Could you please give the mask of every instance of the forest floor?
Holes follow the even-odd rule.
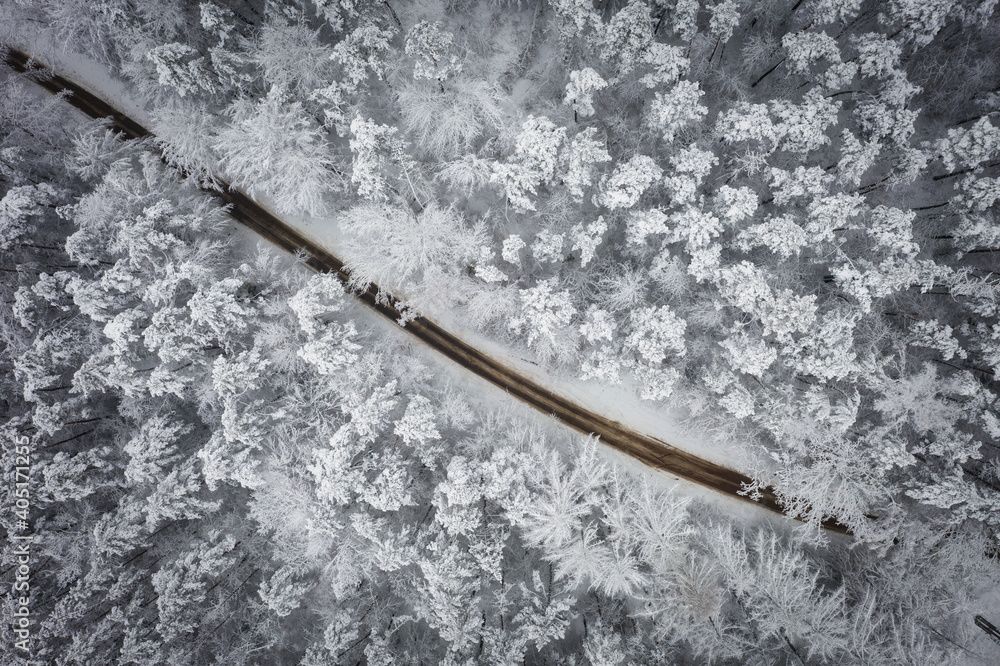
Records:
[[[754,499],[742,493],[752,480],[740,472],[706,460],[584,408],[550,390],[461,340],[427,318],[419,317],[405,322],[405,330],[444,356],[543,413],[578,431],[599,437],[601,442],[655,469],[661,470],[735,498],[743,500],[781,514],[781,504],[770,488],[761,489]],[[337,273],[346,282],[349,277],[343,263],[324,248],[278,218],[237,189],[223,182],[220,190],[206,190],[230,206],[230,215],[238,222],[283,250],[304,255],[306,265],[316,271]],[[151,136],[151,132],[75,82],[47,71],[41,63],[32,62],[38,85],[54,94],[69,91],[66,101],[92,118],[110,118],[115,129],[126,137],[139,139]],[[395,321],[407,319],[405,310],[396,299],[371,284],[366,290],[354,294],[365,304],[383,316]],[[28,71],[30,56],[12,49],[6,56],[8,63],[20,72]],[[831,521],[824,526],[834,531],[845,532],[843,526]]]

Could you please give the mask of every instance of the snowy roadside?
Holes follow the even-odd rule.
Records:
[[[746,469],[746,443],[736,441],[707,443],[684,432],[671,412],[642,401],[630,390],[627,383],[616,387],[603,386],[594,381],[582,381],[564,372],[546,372],[520,352],[489,338],[464,324],[458,316],[449,312],[435,312],[430,315],[432,319],[453,334],[544,387],[587,409],[711,462],[741,471]],[[150,113],[130,96],[124,84],[111,76],[105,67],[84,56],[60,51],[49,40],[37,35],[19,35],[16,45],[35,55],[55,71],[72,79],[155,132],[155,124]],[[343,257],[342,243],[335,224],[328,218],[283,215],[281,219],[335,255]],[[274,206],[261,196],[257,201],[273,211]]]

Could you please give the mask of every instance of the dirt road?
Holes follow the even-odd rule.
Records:
[[[583,433],[597,435],[603,443],[636,458],[647,465],[781,514],[781,507],[771,489],[762,490],[760,499],[755,501],[739,494],[748,477],[736,471],[699,458],[653,437],[634,431],[619,423],[588,411],[541,386],[467,344],[426,318],[418,318],[406,324],[405,330],[445,356],[544,413]],[[289,252],[304,251],[307,265],[316,271],[337,273],[346,281],[348,274],[341,261],[266,210],[242,192],[223,182],[221,191],[205,190],[231,206],[232,217],[273,244]],[[74,82],[53,74],[38,62],[30,62],[26,54],[9,50],[5,60],[15,71],[26,73],[30,69],[37,84],[52,93],[68,92],[67,102],[93,118],[109,118],[119,132],[129,138],[150,137],[151,132]],[[373,284],[365,292],[356,294],[366,305],[394,321],[400,318],[394,298],[378,298],[379,288]],[[829,520],[824,527],[846,534],[846,528]]]

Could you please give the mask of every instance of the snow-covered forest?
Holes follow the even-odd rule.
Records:
[[[1000,625],[1000,18],[994,0],[6,0],[0,3],[0,46],[29,54],[141,122],[154,135],[130,141],[32,83],[33,77],[0,65],[0,396],[3,664],[444,664],[605,666],[657,664],[998,664],[1000,650],[974,618]],[[407,319],[426,317],[513,367],[533,369],[555,393],[597,397],[586,406],[669,442],[750,476],[745,496],[774,492],[787,517],[644,466],[518,401],[407,335]],[[237,223],[215,193],[231,184],[347,263],[350,280],[315,272]],[[374,283],[404,306],[400,325],[389,323],[354,297]]]

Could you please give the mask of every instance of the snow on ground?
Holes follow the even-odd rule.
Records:
[[[565,373],[545,370],[519,352],[468,327],[452,313],[438,313],[431,318],[451,333],[534,381],[593,412],[614,420],[709,461],[735,469],[744,469],[746,443],[735,440],[723,443],[702,441],[682,431],[671,411],[640,400],[625,383],[618,387],[603,386],[596,382],[579,380]],[[34,55],[58,73],[70,78],[155,132],[155,125],[149,112],[130,96],[125,85],[110,74],[106,67],[85,56],[60,51],[49,40],[33,35],[19,35],[17,40],[5,36],[5,41]],[[483,396],[484,407],[503,403],[498,388],[423,347],[421,357],[442,379],[467,390],[470,396]],[[331,218],[279,216],[286,222],[337,256],[343,258],[337,226]],[[694,483],[681,481],[682,492],[704,500],[711,498],[723,502],[728,513],[737,513],[748,521],[771,512],[759,511],[746,502],[726,497]],[[360,306],[353,314],[377,333],[389,335],[405,344],[422,347],[398,326]],[[680,478],[661,472],[652,472],[643,464],[610,448],[601,447],[609,456],[636,472],[641,472],[652,481],[671,479],[664,487],[673,486]],[[535,412],[509,397],[510,403],[517,403],[520,414]],[[238,233],[253,237],[242,226]],[[774,515],[773,520],[784,522],[789,521]],[[273,210],[266,200],[259,202]]]
[[[484,334],[469,327],[455,313],[438,311],[431,314],[430,318],[454,335],[541,385],[593,412],[612,419],[653,437],[715,463],[738,469],[744,457],[747,443],[734,440],[723,444],[702,441],[685,432],[670,409],[640,400],[624,382],[619,386],[605,386],[593,381],[582,381],[564,372],[547,370],[526,357],[527,352],[521,352],[489,338]],[[283,216],[283,220],[343,260],[341,239],[336,225],[331,219]]]
[[[69,52],[53,43],[51,39],[44,35],[20,32],[16,35],[8,34],[5,29],[0,35],[0,42],[10,45],[34,56],[43,64],[57,73],[76,82],[147,128],[152,127],[152,120],[149,113],[129,95],[126,85],[109,73],[106,66],[86,56]],[[0,26],[11,25],[10,21],[5,20],[5,10],[0,6]]]
[[[621,391],[599,386],[594,383],[546,375],[530,363],[516,357],[516,353],[474,332],[461,329],[457,321],[442,321],[437,322],[467,342],[499,359],[540,384],[557,391],[585,407],[700,455],[704,452],[713,454],[704,458],[731,467],[735,466],[717,449],[712,449],[680,434],[676,425],[669,417]],[[452,362],[444,359],[436,352],[408,334],[400,326],[358,304],[350,314],[377,336],[384,336],[402,346],[433,370],[440,383],[460,389],[476,411],[483,412],[509,408],[513,414],[538,426],[565,450],[571,445],[582,445],[582,436],[553,418],[544,415],[515,398],[504,394],[488,381]],[[731,518],[747,526],[765,521],[773,529],[785,529],[801,524],[796,521],[753,506],[748,502],[733,498],[669,473],[653,469],[612,447],[599,447],[604,458],[615,462],[660,490],[671,490],[700,502],[712,504]],[[831,538],[847,538],[833,534]]]

